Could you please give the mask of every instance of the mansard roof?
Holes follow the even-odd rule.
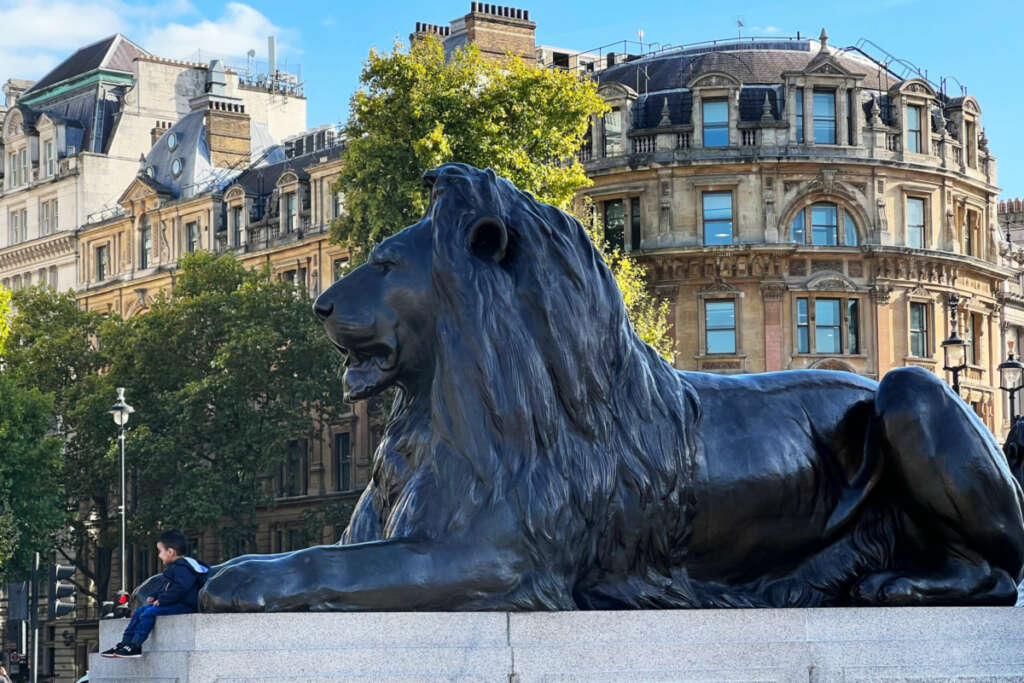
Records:
[[[133,62],[136,57],[150,54],[125,36],[119,33],[79,49],[53,69],[21,95],[21,99],[27,99],[44,91],[54,85],[99,69],[127,72],[133,72]]]
[[[820,52],[820,42],[809,40],[780,39],[749,42],[735,42],[660,53],[635,59],[597,72],[595,76],[599,83],[619,82],[629,86],[641,93],[678,89],[706,74],[716,72],[729,74],[745,85],[771,85],[783,83],[783,73],[805,70]],[[865,74],[864,87],[886,90],[900,80],[881,65],[851,50],[837,50],[830,48],[829,57],[844,73]]]

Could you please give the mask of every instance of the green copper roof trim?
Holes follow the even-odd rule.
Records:
[[[112,85],[131,85],[134,81],[134,76],[125,72],[103,69],[96,69],[91,71],[57,83],[39,93],[34,93],[26,97],[19,98],[19,102],[30,105],[48,100],[72,90],[93,84],[102,82]]]

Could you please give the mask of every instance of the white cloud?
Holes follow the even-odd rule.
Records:
[[[757,26],[751,27],[751,31],[756,35],[777,35],[781,33],[781,30],[775,26],[770,25],[768,26]]]
[[[223,56],[244,56],[249,49],[254,49],[261,55],[265,53],[268,35],[278,36],[278,53],[283,54],[296,51],[287,42],[294,32],[278,26],[257,10],[243,3],[229,2],[222,17],[215,20],[204,19],[192,24],[172,23],[153,30],[143,38],[143,45],[154,54],[175,58],[192,58],[196,53]]]
[[[221,17],[214,19],[202,16],[190,0],[158,0],[137,4],[122,0],[0,0],[0,26],[5,28],[0,44],[0,83],[11,77],[37,79],[76,50],[118,32],[122,33],[150,52],[160,56],[175,58],[191,58],[199,51],[204,61],[210,56],[242,56],[252,47],[265,58],[267,35],[278,36],[278,54],[284,57],[300,53],[298,32],[276,24],[258,10],[239,2],[228,2]]]

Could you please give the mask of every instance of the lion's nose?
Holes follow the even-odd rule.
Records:
[[[315,301],[313,305],[313,309],[315,313],[321,320],[325,320],[333,312],[333,302],[323,296],[319,296]]]

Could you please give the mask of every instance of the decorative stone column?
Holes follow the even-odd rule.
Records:
[[[784,325],[782,303],[786,290],[785,284],[779,282],[763,282],[761,286],[764,315],[764,347],[765,372],[778,371],[784,369]]]

